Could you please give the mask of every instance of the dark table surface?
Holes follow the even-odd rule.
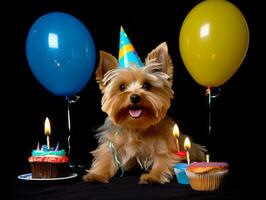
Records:
[[[29,199],[40,200],[48,199],[49,200],[71,199],[75,200],[80,199],[95,199],[99,200],[116,199],[168,199],[186,199],[190,200],[195,199],[242,199],[241,187],[240,189],[229,177],[229,182],[226,188],[215,191],[201,192],[193,190],[189,185],[183,185],[179,184],[174,180],[170,183],[162,185],[157,184],[143,185],[138,184],[139,174],[133,173],[127,173],[122,177],[117,176],[110,180],[109,184],[91,183],[86,183],[82,181],[81,177],[84,173],[84,168],[80,168],[77,170],[71,171],[78,174],[78,176],[72,179],[47,181],[20,180],[15,177],[12,183],[11,193],[12,199],[23,200]]]

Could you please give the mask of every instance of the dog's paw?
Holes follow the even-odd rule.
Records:
[[[108,179],[107,177],[102,175],[92,174],[89,173],[87,174],[82,177],[85,182],[89,182],[91,183],[95,182],[102,183],[109,183]]]
[[[144,173],[146,174],[142,174],[139,181],[139,184],[150,184],[155,183],[160,184],[164,184],[164,182],[157,176],[155,176],[150,174]]]

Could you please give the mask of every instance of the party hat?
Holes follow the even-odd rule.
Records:
[[[122,68],[126,68],[130,66],[130,65],[134,65],[138,67],[142,67],[143,65],[143,64],[130,40],[124,30],[122,26],[121,25],[120,34],[119,53],[119,67]]]

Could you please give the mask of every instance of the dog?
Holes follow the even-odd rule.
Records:
[[[101,103],[103,111],[108,115],[104,123],[98,130],[96,138],[98,138],[99,144],[96,150],[92,151],[93,159],[91,167],[82,178],[86,182],[93,182],[108,183],[111,178],[115,176],[119,169],[126,171],[133,169],[137,164],[145,169],[145,173],[140,176],[139,184],[157,183],[162,184],[170,182],[173,177],[174,173],[173,169],[175,164],[182,161],[182,158],[174,154],[177,150],[176,139],[173,133],[173,127],[175,123],[167,114],[171,101],[174,97],[174,92],[172,88],[173,82],[173,66],[171,58],[168,53],[168,47],[165,41],[159,45],[147,55],[144,67],[139,68],[133,64],[127,68],[120,69],[116,58],[110,54],[104,51],[100,51],[100,58],[99,65],[96,71],[96,79],[103,95]],[[205,147],[198,144],[191,143],[190,155],[191,161],[201,161],[205,159]],[[179,139],[180,144],[184,141],[185,136],[183,134]],[[182,145],[180,146],[183,151]]]

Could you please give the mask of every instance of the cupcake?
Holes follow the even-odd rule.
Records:
[[[28,160],[30,164],[32,174],[32,178],[41,178],[39,179],[53,178],[64,177],[66,174],[66,169],[68,165],[69,159],[66,155],[66,153],[64,149],[59,150],[58,146],[54,149],[53,147],[49,148],[48,149],[46,145],[42,145],[40,149],[38,143],[37,149],[32,151],[32,153]]]
[[[188,165],[187,163],[177,163],[176,165],[175,163],[174,170],[177,180],[177,182],[180,184],[189,184],[189,180],[186,174],[186,169]]]
[[[189,182],[188,178],[186,174],[186,166],[187,168],[188,164],[183,162],[186,161],[186,151],[179,151],[175,153],[178,157],[180,161],[180,162],[175,164],[174,169],[175,174],[177,179],[177,182],[181,184],[189,184]]]
[[[189,165],[186,170],[187,175],[189,179],[190,184],[192,188],[192,189],[200,191],[211,191],[216,190],[224,186],[225,186],[228,173],[229,169],[229,165],[227,163],[223,162],[196,162]]]

